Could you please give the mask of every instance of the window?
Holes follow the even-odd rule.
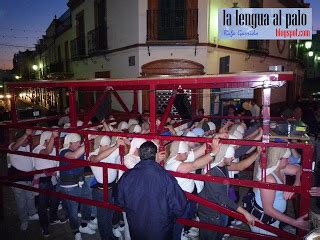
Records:
[[[229,73],[230,57],[231,56],[227,56],[225,57],[221,57],[220,60],[219,70],[219,74]]]
[[[167,41],[165,40],[174,41],[181,41],[189,40],[198,41],[198,0],[149,0],[149,10],[147,10],[147,41]]]

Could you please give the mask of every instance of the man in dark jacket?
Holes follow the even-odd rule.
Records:
[[[173,226],[176,218],[180,216],[184,213],[187,203],[184,193],[178,184],[175,178],[163,169],[156,161],[157,146],[152,142],[148,141],[140,145],[139,152],[141,161],[123,175],[118,184],[118,192],[117,203],[124,208],[127,215],[130,231],[131,239],[136,240],[164,240],[172,238]]]

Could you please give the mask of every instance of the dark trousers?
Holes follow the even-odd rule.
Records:
[[[69,219],[70,226],[73,232],[75,233],[79,231],[80,224],[78,218],[78,216],[79,202],[74,201],[65,199],[63,204],[66,208]],[[84,198],[91,199],[89,198],[91,197],[86,195],[88,186],[85,182],[82,186],[83,187],[76,186],[67,188],[65,187],[61,187],[60,190],[63,193],[74,196]],[[90,221],[91,213],[91,206],[84,204],[83,203],[83,207],[81,209],[82,218],[82,222],[88,222]]]
[[[109,240],[113,239],[112,226],[113,210],[107,208],[103,208],[97,207],[97,218],[99,231],[101,240]],[[97,188],[93,188],[92,190],[92,194],[93,200],[100,201],[104,201],[103,194],[103,190]],[[114,202],[113,200],[112,191],[110,188],[108,191],[108,200],[109,204]]]
[[[189,200],[185,211],[181,218],[191,219],[195,218],[196,209],[197,203]],[[184,227],[184,225],[180,224],[176,222],[175,222],[173,230],[173,240],[180,240],[181,238],[181,234]]]
[[[218,213],[220,212],[215,212],[215,214],[203,214],[199,212],[198,215],[200,219],[201,222],[212,224],[220,226],[226,227],[228,222],[228,216],[223,214]],[[212,231],[210,230],[200,229],[199,234],[199,239],[202,240],[219,240],[223,238],[224,233]]]
[[[38,209],[39,219],[40,224],[43,230],[48,230],[49,222],[58,219],[57,213],[59,202],[58,198],[48,195],[39,193],[39,205]],[[51,181],[48,180],[44,181],[40,177],[39,188],[40,189],[44,189],[52,191],[56,191],[55,186],[52,185]],[[48,218],[48,214],[47,210],[49,206],[49,220]]]

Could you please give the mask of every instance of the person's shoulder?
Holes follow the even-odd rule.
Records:
[[[35,153],[39,153],[42,149],[46,148],[42,145],[39,145],[35,147],[32,152]]]
[[[60,150],[59,155],[62,155],[60,156],[67,154],[65,153],[72,151],[68,148],[64,148]]]
[[[274,174],[270,174],[266,176],[266,182],[271,183],[277,183],[276,178],[272,175]]]

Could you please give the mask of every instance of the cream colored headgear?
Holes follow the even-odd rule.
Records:
[[[277,168],[279,164],[279,162],[281,158],[289,158],[291,154],[291,153],[290,149],[286,148],[273,147],[269,147],[267,153],[267,162],[266,175],[268,175],[275,171]],[[256,180],[261,180],[262,172],[260,163],[257,163],[255,166],[255,173],[254,175]]]
[[[81,136],[78,134],[74,133],[71,133],[67,134],[64,140],[64,145],[63,143],[64,148],[68,148],[70,144],[71,143],[79,141],[81,141]]]

